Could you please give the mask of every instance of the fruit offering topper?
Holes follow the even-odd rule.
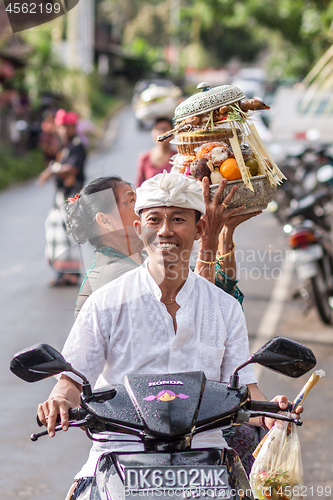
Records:
[[[178,172],[188,175],[200,180],[207,175],[212,184],[217,184],[221,179],[226,178],[230,181],[242,179],[246,187],[253,191],[251,178],[260,175],[266,175],[271,186],[276,186],[286,178],[274,162],[262,141],[248,112],[270,109],[260,98],[246,99],[240,88],[230,85],[225,85],[211,88],[209,84],[204,82],[197,86],[203,91],[190,97],[177,106],[174,117],[176,124],[174,129],[158,137],[157,141],[163,141],[173,135],[172,143],[176,144],[178,152],[173,159],[173,165]]]

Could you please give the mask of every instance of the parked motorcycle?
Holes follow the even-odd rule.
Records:
[[[275,418],[301,425],[301,419],[297,419],[295,414],[277,413],[280,409],[276,402],[251,401],[247,386],[238,384],[238,372],[247,364],[256,363],[291,377],[299,377],[315,366],[316,360],[310,349],[292,340],[278,337],[267,343],[234,371],[228,383],[207,380],[203,372],[180,373],[153,375],[131,375],[124,377],[124,385],[109,386],[93,392],[87,379],[66,362],[60,353],[47,344],[42,344],[28,348],[16,354],[12,360],[10,368],[14,374],[28,382],[34,382],[65,371],[73,372],[83,380],[80,408],[69,411],[70,427],[84,428],[89,439],[108,441],[107,432],[115,432],[128,435],[130,442],[135,438],[144,444],[144,452],[109,452],[100,457],[92,484],[91,500],[120,500],[142,496],[152,498],[178,496],[184,498],[215,498],[253,500],[253,495],[245,472],[238,456],[234,450],[209,448],[191,450],[191,440],[196,434],[212,429],[221,429],[246,422],[252,417],[262,416]],[[44,431],[31,435],[33,442],[48,432]],[[61,430],[61,425],[57,425],[56,431]]]
[[[302,199],[307,195],[317,190],[318,186],[317,171],[327,164],[333,164],[333,151],[332,146],[324,145],[303,146],[293,153],[286,156],[279,164],[283,172],[287,178],[278,188],[275,198],[268,206],[269,210],[274,214],[281,223],[285,223],[291,203],[295,200],[297,201]]]
[[[308,303],[308,308],[314,304],[322,321],[326,324],[333,324],[333,228],[332,224],[333,208],[333,168],[330,164],[320,168],[317,173],[317,179],[322,187],[298,200],[293,200],[285,220],[289,222],[284,226],[284,230],[289,236],[289,243],[296,269],[298,279],[301,284],[299,294]]]

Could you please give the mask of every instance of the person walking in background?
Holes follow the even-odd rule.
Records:
[[[138,158],[137,165],[135,188],[140,187],[144,181],[164,171],[170,172],[172,166],[170,163],[171,158],[177,153],[171,148],[170,143],[171,138],[162,142],[157,143],[156,141],[158,136],[163,134],[173,128],[172,120],[163,117],[156,120],[152,129],[151,135],[155,145],[151,150],[141,153]]]
[[[65,230],[65,217],[63,209],[66,200],[71,197],[75,198],[76,194],[82,189],[84,181],[84,169],[86,157],[86,149],[77,134],[76,127],[78,120],[78,115],[71,111],[58,110],[55,117],[55,123],[61,146],[56,156],[56,161],[51,161],[48,166],[39,176],[39,185],[43,185],[47,181],[53,177],[56,189],[53,206],[46,222],[46,235],[47,245],[46,252],[48,260],[57,273],[56,278],[50,282],[50,286],[79,285],[81,262],[78,246],[74,248]]]
[[[50,111],[45,111],[42,116],[41,131],[38,138],[38,146],[43,153],[45,166],[48,167],[49,163],[56,160],[56,156],[59,150],[61,145],[60,140],[56,131],[55,119],[55,115]]]

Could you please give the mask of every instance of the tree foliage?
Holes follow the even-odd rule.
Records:
[[[268,66],[273,76],[280,79],[283,75],[300,77],[306,74],[314,63],[333,42],[333,0],[179,0],[180,10],[179,24],[175,26],[170,25],[170,9],[174,8],[175,0],[102,0],[104,12],[108,12],[109,19],[114,26],[121,18],[122,43],[136,52],[161,56],[164,47],[168,45],[172,36],[178,38],[184,64],[192,62],[200,66],[203,62],[217,67],[226,64],[233,58],[249,63],[255,61],[259,55],[266,55]],[[187,55],[191,56],[190,62]]]

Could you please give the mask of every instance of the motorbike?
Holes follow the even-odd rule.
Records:
[[[41,344],[30,347],[16,354],[11,361],[10,369],[15,375],[28,382],[34,382],[64,372],[72,372],[83,380],[80,407],[69,411],[69,426],[84,428],[89,439],[107,441],[107,432],[116,432],[141,441],[144,447],[143,452],[109,452],[102,455],[98,462],[92,484],[90,500],[122,500],[127,497],[131,500],[139,496],[151,498],[178,496],[182,498],[204,499],[208,497],[241,500],[254,500],[247,476],[236,452],[232,449],[205,448],[191,449],[192,436],[211,429],[221,429],[246,422],[252,417],[264,416],[292,422],[299,426],[303,422],[292,413],[276,413],[280,410],[278,403],[251,400],[247,386],[239,385],[239,371],[250,363],[256,363],[291,377],[299,377],[315,366],[317,360],[310,349],[294,341],[281,337],[276,337],[267,343],[232,373],[229,383],[207,380],[203,372],[194,372],[146,375],[127,375],[122,384],[93,391],[88,380],[68,363],[59,352],[49,345]],[[33,442],[48,434],[46,430],[30,436]],[[61,425],[56,425],[56,431],[61,431]]]
[[[278,188],[275,198],[268,206],[269,210],[273,213],[280,223],[285,224],[290,206],[294,201],[302,200],[307,195],[317,190],[319,183],[317,176],[317,171],[326,165],[333,164],[333,150],[331,146],[323,145],[302,146],[288,155],[278,163],[280,167],[287,178]]]
[[[298,279],[301,285],[298,293],[307,303],[306,311],[314,304],[322,321],[326,324],[333,324],[333,231],[332,224],[333,202],[332,190],[333,178],[333,168],[330,164],[320,168],[317,172],[317,178],[321,186],[313,192],[291,203],[286,219],[287,223],[284,227],[284,232],[289,235],[288,241],[292,252],[292,258],[295,264]]]
[[[142,130],[145,126],[150,125],[158,118],[163,117],[168,118],[172,120],[174,115],[174,111],[178,104],[183,100],[181,88],[166,80],[157,80],[151,83],[138,95],[133,98],[132,105],[137,123],[138,127]]]

